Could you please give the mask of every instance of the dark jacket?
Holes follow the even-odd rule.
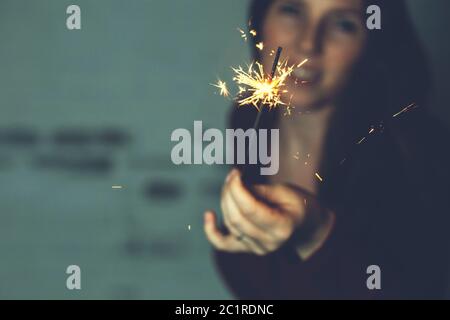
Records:
[[[342,139],[356,139],[346,144],[337,142],[335,135],[330,134],[325,152],[322,170],[324,180],[320,187],[318,196],[320,203],[336,212],[336,226],[325,244],[310,260],[302,261],[296,257],[289,243],[276,252],[264,257],[247,254],[214,253],[216,263],[226,283],[238,299],[390,299],[443,298],[448,283],[447,278],[449,247],[449,171],[450,162],[447,131],[420,108],[375,125],[375,131],[359,144],[360,137],[343,134]],[[370,275],[366,271],[372,264],[381,268],[381,290],[368,290],[366,282]],[[254,115],[247,110],[245,114],[234,112],[234,126],[248,128]],[[270,115],[265,115],[266,125],[270,125]]]

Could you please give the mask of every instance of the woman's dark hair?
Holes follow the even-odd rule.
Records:
[[[410,17],[404,0],[363,0],[366,9],[369,5],[377,5],[381,8],[382,30],[369,30],[367,44],[363,55],[358,64],[355,68],[347,87],[338,101],[338,106],[330,125],[328,139],[325,148],[327,161],[336,160],[348,151],[350,145],[354,145],[355,139],[364,135],[370,126],[375,125],[384,120],[392,119],[392,115],[412,103],[419,105],[422,111],[426,103],[430,86],[430,77],[427,59]],[[262,31],[265,17],[274,0],[254,0],[250,2],[249,13],[250,28],[257,30],[257,36],[253,38],[251,44],[253,59],[260,60],[259,52],[254,45],[264,40]],[[233,108],[231,120],[232,126],[236,128],[250,128],[256,116],[254,108]],[[264,112],[262,126],[269,128],[273,126],[279,116],[279,112]]]
[[[368,44],[360,68],[355,75],[364,77],[365,86],[373,89],[378,88],[387,90],[396,89],[385,93],[391,95],[390,102],[398,105],[392,106],[394,112],[403,105],[413,102],[423,105],[426,101],[430,85],[430,78],[427,60],[405,4],[405,0],[364,0],[365,8],[371,5],[377,5],[381,8],[382,18],[382,29],[368,31]],[[249,14],[250,28],[257,30],[257,36],[253,38],[252,53],[254,60],[260,60],[259,52],[255,45],[262,41],[262,30],[266,14],[274,0],[253,0],[250,5]],[[371,96],[363,98],[370,101]],[[356,82],[361,82],[359,77]]]

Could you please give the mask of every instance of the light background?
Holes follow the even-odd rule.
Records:
[[[248,61],[248,49],[235,28],[245,27],[247,0],[174,0],[170,1],[118,0],[67,1],[63,0],[0,0],[0,298],[165,299],[210,299],[231,298],[215,272],[202,228],[202,213],[205,208],[218,208],[219,190],[227,168],[199,166],[177,168],[170,163],[170,133],[177,128],[192,128],[194,120],[202,120],[205,126],[223,128],[230,103],[216,94],[210,84],[219,76],[230,81],[230,66]],[[448,81],[450,49],[446,34],[450,24],[446,16],[450,6],[447,0],[410,0],[414,16],[432,59],[436,77],[436,89],[432,105],[434,112],[450,124]],[[68,291],[65,286],[67,265],[78,264],[82,270],[82,291]],[[82,12],[82,31],[66,30],[66,7],[71,4],[80,5]],[[100,143],[99,136],[106,130],[129,138],[123,143],[111,144]],[[99,165],[82,165],[92,160],[99,161]],[[114,190],[111,185],[122,185],[124,189]],[[70,137],[61,141],[61,131]]]

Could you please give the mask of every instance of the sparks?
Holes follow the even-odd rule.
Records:
[[[249,66],[246,71],[242,67],[232,68],[235,73],[235,77],[232,79],[240,86],[240,91],[251,94],[237,101],[240,106],[249,105],[254,105],[259,111],[262,104],[271,108],[287,104],[282,101],[281,95],[288,92],[284,89],[286,80],[293,71],[295,67],[288,67],[286,62],[277,66],[278,74],[271,79],[264,71],[263,65],[258,62],[255,62]]]
[[[297,65],[297,68],[299,68],[303,66],[304,64],[308,62],[308,59],[304,59],[301,63]]]
[[[220,89],[220,95],[225,97],[229,97],[230,93],[227,86],[226,82],[225,82],[221,80],[217,80],[219,81],[215,84],[211,84],[211,85]]]
[[[122,189],[123,187],[119,185],[114,185],[113,184],[112,189]]]
[[[261,52],[264,48],[264,44],[265,43],[261,42],[257,44],[256,43],[256,48],[258,48]]]
[[[241,38],[245,40],[243,41],[247,41],[248,38],[246,32],[243,30],[239,28],[236,29],[240,32],[241,36]]]
[[[414,103],[411,104],[404,108],[400,111],[397,113],[393,115],[393,118],[397,117],[402,114],[410,111],[414,109],[419,108],[417,107],[419,106]]]
[[[323,178],[317,173],[315,173],[315,175],[319,181],[323,182]]]
[[[366,139],[366,137],[363,137],[357,144],[359,145],[365,141]]]
[[[257,33],[256,31],[252,29],[252,31],[251,29],[249,33],[254,37],[256,37]]]
[[[289,103],[287,104],[285,114],[284,112],[284,116],[291,116],[292,114],[292,110],[296,108],[292,106],[292,100],[294,95],[292,94],[290,97]]]

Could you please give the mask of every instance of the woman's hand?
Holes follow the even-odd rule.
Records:
[[[259,185],[252,187],[252,192],[243,184],[240,172],[233,169],[228,176],[223,188],[221,200],[221,207],[225,224],[231,234],[224,234],[216,227],[216,215],[210,211],[205,212],[205,221],[204,228],[208,239],[215,248],[222,251],[253,253],[259,255],[265,255],[277,250],[296,233],[300,233],[301,243],[296,243],[297,253],[305,260],[319,249],[329,234],[334,223],[334,214],[320,208],[314,198],[296,188],[283,185]]]

